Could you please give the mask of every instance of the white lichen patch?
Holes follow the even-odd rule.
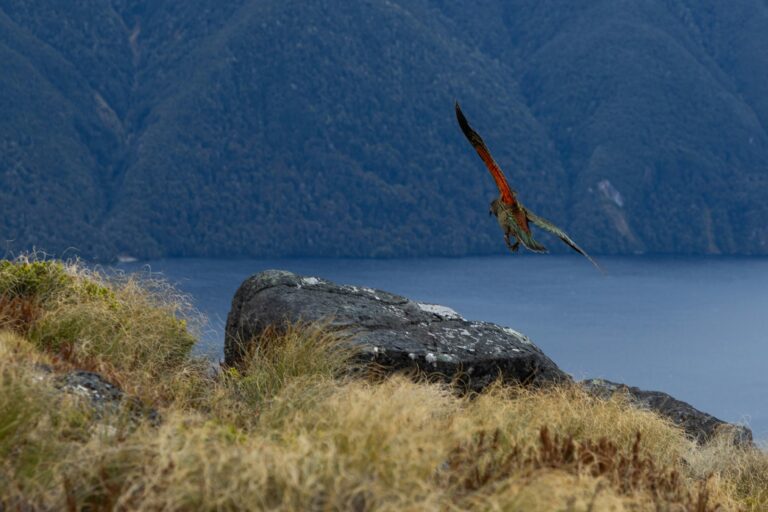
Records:
[[[347,285],[342,288],[357,294],[364,293],[371,296],[376,300],[382,300],[377,294],[375,290],[370,288],[365,287],[361,288],[353,285]]]
[[[423,311],[434,314],[442,318],[452,320],[463,320],[463,317],[454,310],[448,307],[434,304],[417,303],[418,307]]]
[[[531,340],[528,337],[521,333],[511,328],[507,327],[506,327],[502,330],[507,333],[515,336],[519,338],[523,343],[531,345],[533,344]]]
[[[395,306],[385,305],[385,308],[394,316],[401,318],[406,318],[406,316],[404,312],[399,308]]]
[[[72,393],[81,397],[86,398],[90,398],[93,396],[98,399],[102,398],[97,391],[88,388],[82,385],[78,384],[79,385],[72,386],[68,388]]]
[[[434,365],[436,364],[437,358],[434,354],[430,352],[425,355],[425,361]]]

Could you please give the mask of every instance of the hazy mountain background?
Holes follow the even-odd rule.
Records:
[[[489,201],[497,194],[492,181],[456,126],[452,102],[458,98],[474,127],[482,134],[527,206],[564,227],[592,253],[768,254],[768,0],[475,0],[244,1],[0,0],[0,240],[8,251],[37,247],[53,253],[109,258],[122,253],[138,256],[393,256],[478,254],[505,251],[496,222],[487,216]]]

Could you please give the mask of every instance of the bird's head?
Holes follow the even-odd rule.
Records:
[[[498,217],[499,211],[501,207],[499,198],[495,198],[490,204],[489,212],[489,216],[493,215]]]

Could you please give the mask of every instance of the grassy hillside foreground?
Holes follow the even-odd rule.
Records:
[[[0,510],[234,510],[638,510],[768,510],[768,456],[757,450],[735,448],[726,438],[698,448],[675,427],[652,413],[633,409],[622,400],[600,401],[573,387],[532,391],[498,385],[477,396],[462,397],[446,386],[404,378],[351,377],[348,372],[352,355],[341,339],[317,326],[293,326],[265,335],[259,351],[252,353],[242,367],[214,370],[188,355],[195,340],[189,322],[194,319],[183,298],[161,283],[130,277],[109,280],[71,264],[20,260],[0,263]],[[119,408],[96,410],[89,401],[56,389],[50,376],[74,369],[96,370],[136,398]],[[144,413],[151,408],[160,412],[160,422]]]

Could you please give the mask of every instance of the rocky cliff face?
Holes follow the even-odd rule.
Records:
[[[251,343],[257,342],[258,335],[268,327],[299,321],[326,321],[328,325],[349,335],[350,342],[360,348],[363,361],[374,364],[388,372],[414,371],[449,381],[459,378],[468,389],[479,391],[499,378],[508,383],[538,386],[572,382],[571,377],[564,372],[524,335],[510,328],[489,323],[468,321],[451,309],[440,305],[418,303],[386,291],[336,284],[321,278],[300,276],[286,271],[270,270],[251,276],[238,288],[227,320],[225,346],[226,364],[236,365]],[[664,393],[645,391],[612,382],[595,379],[581,383],[590,392],[605,398],[617,393],[625,393],[634,405],[655,411],[683,428],[691,438],[703,443],[722,429],[731,429],[736,443],[752,443],[751,431],[745,427],[730,425]]]

